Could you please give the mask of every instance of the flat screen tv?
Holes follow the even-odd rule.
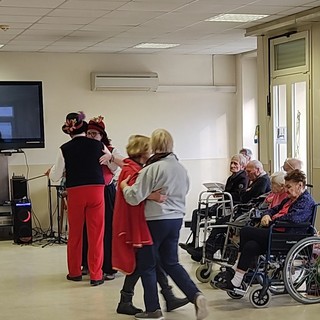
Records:
[[[27,148],[44,148],[44,129],[43,108],[42,81],[0,81],[0,150],[17,150]]]

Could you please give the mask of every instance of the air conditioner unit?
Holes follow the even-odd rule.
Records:
[[[97,73],[93,72],[91,75],[91,90],[95,91],[98,90],[121,91],[156,91],[159,83],[158,74],[156,73],[145,73],[125,74]]]

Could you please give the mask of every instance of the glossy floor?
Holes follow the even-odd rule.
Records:
[[[0,269],[2,278],[0,282],[0,319],[17,320],[80,320],[133,319],[133,316],[118,315],[115,311],[119,298],[119,291],[123,282],[123,275],[118,274],[115,280],[106,282],[102,285],[97,287],[90,287],[88,278],[76,283],[66,280],[66,246],[57,244],[41,247],[45,242],[22,246],[14,244],[10,241],[0,241]],[[260,309],[253,308],[247,296],[240,300],[232,300],[222,291],[212,289],[209,284],[198,282],[195,277],[195,273],[198,263],[192,261],[187,254],[181,251],[180,256],[181,262],[207,298],[210,312],[208,319],[255,319],[289,319],[306,320],[319,319],[320,305],[303,305],[296,302],[287,295],[273,297],[268,308]],[[190,304],[170,313],[164,312],[165,320],[184,320],[195,319],[194,306]],[[134,298],[134,302],[136,306],[143,308],[142,291],[141,286],[138,282]],[[175,286],[174,290],[177,296],[184,296]]]

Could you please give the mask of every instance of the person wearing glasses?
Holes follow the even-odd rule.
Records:
[[[282,168],[286,173],[290,173],[291,171],[296,170],[296,169],[301,170],[303,166],[303,162],[299,159],[295,158],[287,158],[284,162]]]
[[[111,154],[111,158],[107,164],[102,166],[105,185],[104,191],[105,209],[105,223],[104,246],[104,257],[102,270],[104,274],[104,280],[113,280],[117,271],[113,270],[111,258],[112,254],[112,232],[113,214],[116,191],[115,185],[113,179],[116,172],[123,164],[124,157],[122,157],[118,150],[112,146],[105,129],[105,124],[103,121],[104,119],[101,115],[90,120],[88,124],[88,128],[86,133],[87,137],[96,140],[101,141],[106,147]],[[88,253],[88,242],[86,234],[86,228],[84,228],[82,263],[82,275],[87,275],[88,271],[87,257]]]

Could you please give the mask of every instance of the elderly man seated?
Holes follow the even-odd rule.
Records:
[[[249,185],[247,189],[244,188],[240,190],[240,205],[249,203],[252,200],[258,197],[271,191],[271,183],[268,174],[264,171],[263,166],[261,162],[257,160],[252,160],[248,162],[245,171],[247,176],[249,180]],[[196,261],[200,261],[202,256],[202,247],[195,248],[194,241],[189,244],[179,243],[180,247],[184,249],[191,255],[192,259]],[[218,228],[213,229],[210,234],[209,237],[213,238],[217,235],[225,230],[225,227]],[[215,225],[222,225],[228,221],[228,217],[222,217],[216,220]],[[237,216],[242,214],[242,207],[240,206],[237,211]]]
[[[240,193],[240,202],[244,204],[250,202],[251,200],[271,191],[271,186],[270,179],[268,175],[264,170],[263,166],[261,162],[257,160],[252,160],[248,162],[246,168],[246,172],[249,179],[249,184],[248,188]]]

